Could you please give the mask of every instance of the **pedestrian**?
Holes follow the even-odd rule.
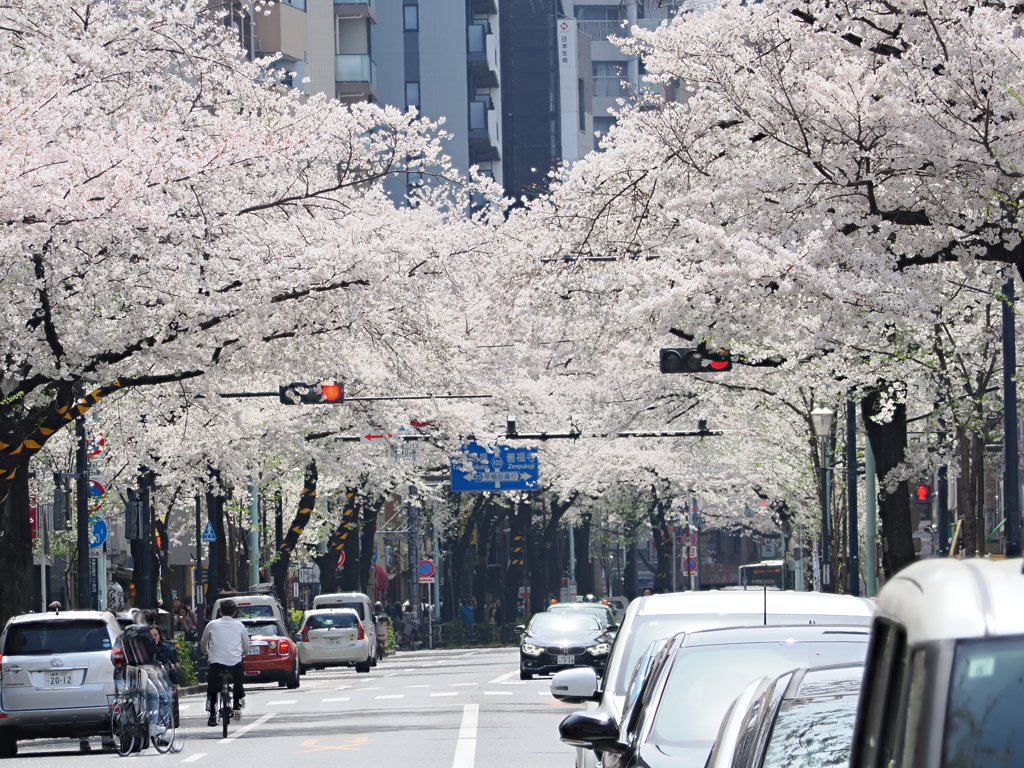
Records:
[[[461,606],[459,612],[460,617],[465,625],[469,626],[474,623],[474,608],[467,599],[463,598],[461,602]]]
[[[645,587],[642,592],[642,596],[649,596],[654,594],[653,589],[649,587]]]
[[[402,618],[402,630],[410,647],[414,649],[417,639],[417,624],[411,606],[407,606],[406,610]]]
[[[496,624],[495,613],[496,609],[495,602],[493,599],[487,604],[487,623],[492,626]]]

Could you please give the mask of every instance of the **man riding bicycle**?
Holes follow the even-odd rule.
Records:
[[[216,701],[221,689],[222,673],[225,669],[231,671],[234,691],[234,711],[241,710],[245,692],[243,686],[243,657],[247,651],[249,643],[248,634],[243,624],[236,619],[237,607],[233,600],[222,600],[220,610],[220,617],[212,621],[206,626],[201,642],[201,650],[209,661],[207,696],[208,726],[213,727],[218,725]]]

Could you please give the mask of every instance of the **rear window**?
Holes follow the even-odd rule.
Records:
[[[262,622],[250,623],[246,622],[244,625],[250,638],[257,637],[273,637],[282,635],[276,622]]]
[[[322,608],[342,608],[355,610],[361,620],[365,620],[364,607],[361,602],[336,602],[338,603],[322,604],[317,607]]]
[[[45,655],[111,650],[111,642],[106,624],[102,621],[88,620],[53,620],[12,624],[8,631],[3,651],[4,655]]]
[[[274,617],[273,606],[266,604],[249,605],[238,605],[236,619],[248,618]]]
[[[336,613],[318,614],[310,615],[305,626],[311,630],[317,629],[338,628],[357,628],[357,617],[351,613],[341,612]]]

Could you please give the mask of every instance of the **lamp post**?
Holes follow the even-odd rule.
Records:
[[[830,469],[828,465],[828,453],[827,444],[831,429],[834,412],[830,409],[823,407],[813,409],[810,414],[814,435],[819,438],[821,453],[822,518],[821,549],[822,591],[828,592],[832,591],[831,564],[829,550],[830,507]]]

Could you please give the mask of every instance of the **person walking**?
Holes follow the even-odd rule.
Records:
[[[464,598],[461,602],[461,606],[459,610],[459,614],[461,619],[465,625],[469,626],[474,623],[474,609],[468,600]]]
[[[245,696],[243,684],[243,657],[248,649],[249,637],[244,625],[236,619],[237,607],[233,600],[222,600],[220,610],[220,617],[210,622],[206,627],[201,642],[201,651],[208,657],[209,665],[207,692],[207,710],[209,714],[208,726],[216,727],[218,723],[216,702],[221,689],[221,678],[223,670],[229,670],[232,674],[234,693],[234,708],[237,712],[242,709]]]

